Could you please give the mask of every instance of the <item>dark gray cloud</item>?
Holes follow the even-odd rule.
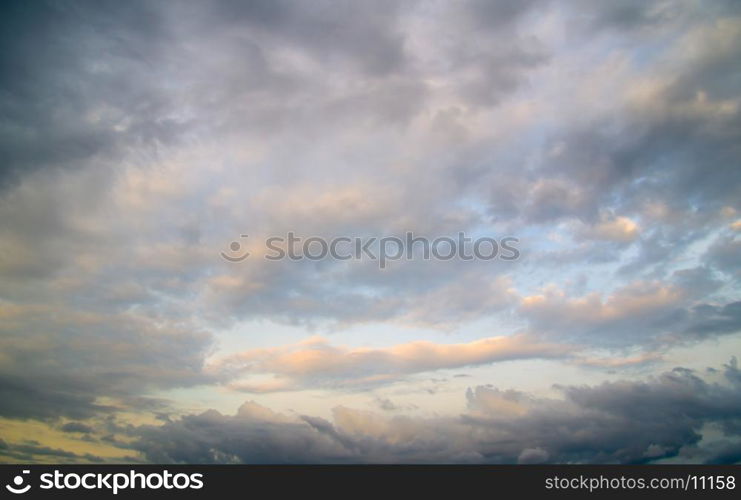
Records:
[[[69,422],[59,427],[63,432],[76,433],[88,434],[93,432],[93,428],[90,426],[80,422]]]
[[[529,11],[536,7],[542,8],[548,4],[548,0],[527,0],[515,3],[504,0],[495,0],[491,1],[483,0],[473,0],[465,3],[468,8],[468,13],[471,17],[474,23],[479,24],[480,28],[489,30],[507,29]]]
[[[100,404],[97,399],[104,396],[120,400],[132,409],[151,410],[153,401],[140,396],[156,389],[191,386],[214,381],[202,371],[203,361],[212,339],[208,333],[175,324],[157,323],[157,319],[123,315],[109,315],[80,312],[64,312],[30,306],[5,312],[6,321],[0,343],[6,356],[0,372],[0,391],[3,397],[0,415],[11,418],[53,420],[62,417],[81,419],[115,411],[112,406]],[[30,347],[24,339],[34,339]]]
[[[235,417],[224,416],[213,410],[198,415],[188,416],[162,427],[148,427],[135,430],[142,439],[136,446],[153,462],[218,463],[312,463],[323,461],[337,461],[349,456],[343,444],[338,442],[332,432],[327,432],[332,425],[319,425],[319,420],[312,420],[314,425],[306,421],[291,422],[270,420],[275,415],[269,410],[255,405],[245,404]],[[174,446],[167,445],[168,438]],[[258,411],[253,415],[252,410]],[[327,456],[327,460],[320,459]]]
[[[182,130],[183,125],[171,116],[171,103],[162,81],[156,83],[155,76],[166,71],[166,62],[161,57],[163,46],[167,44],[167,32],[157,9],[150,4],[139,2],[105,2],[39,2],[32,6],[19,2],[7,2],[3,6],[0,52],[0,142],[1,159],[0,183],[18,182],[19,176],[41,168],[78,167],[92,161],[105,162],[122,157],[125,151],[136,147],[142,152],[161,143],[171,142]]]
[[[105,461],[105,459],[90,453],[79,454],[67,450],[45,446],[34,440],[26,440],[19,443],[10,444],[0,441],[0,455],[4,458],[23,463],[41,462],[66,463],[100,463]]]
[[[577,2],[580,14],[589,20],[588,28],[598,31],[609,29],[633,31],[643,28],[649,28],[671,20],[680,14],[683,10],[683,2],[662,3],[652,3],[635,0],[627,0],[622,2],[600,5],[596,5],[592,2]]]
[[[729,333],[735,333],[741,331],[741,302],[734,302],[720,306],[715,306],[707,304],[701,304],[692,308],[692,316],[688,330],[689,333],[703,337],[705,336]]]
[[[717,454],[708,459],[705,463],[710,464],[736,464],[741,463],[741,444],[732,445],[723,447]]]
[[[90,390],[95,381],[81,382],[71,381],[62,376],[48,377],[18,373],[5,373],[0,378],[0,393],[4,402],[0,411],[4,417],[24,419],[32,418],[42,420],[52,420],[64,416],[75,418],[87,418],[92,416],[97,412],[103,412],[112,410],[112,408],[96,404],[94,395]]]
[[[698,447],[703,426],[738,423],[741,412],[741,390],[738,367],[735,357],[724,369],[725,381],[715,383],[706,381],[690,370],[679,368],[643,382],[623,381],[591,386],[559,387],[565,399],[537,399],[520,392],[481,387],[468,391],[469,412],[458,418],[385,417],[368,412],[337,408],[332,422],[312,417],[294,417],[276,413],[253,402],[245,403],[233,417],[211,410],[201,414],[187,416],[160,426],[145,426],[129,429],[139,439],[134,446],[153,462],[216,463],[463,462],[470,461],[494,463],[533,462],[641,463],[676,457],[691,461],[737,462],[739,456],[730,449],[719,454]],[[729,434],[728,439],[739,439],[739,434]]]
[[[741,272],[741,239],[733,235],[721,235],[708,250],[705,257],[709,264],[721,271],[737,278]]]
[[[253,2],[229,1],[215,2],[209,13],[217,22],[209,23],[215,29],[235,29],[248,33],[256,32],[270,41],[290,44],[300,50],[308,51],[315,57],[329,63],[336,62],[336,57],[368,74],[381,76],[402,69],[405,63],[402,28],[398,24],[400,11],[406,6],[403,2],[385,0],[378,2],[322,1],[309,4],[293,0],[267,1],[260,0]]]

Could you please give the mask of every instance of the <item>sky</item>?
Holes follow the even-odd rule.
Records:
[[[732,0],[420,1],[67,1],[3,2],[0,33],[0,463],[741,463],[741,3]],[[302,237],[341,238],[425,237],[516,238],[517,259],[425,259],[421,252],[381,264],[369,258],[267,259],[266,239],[291,233]]]

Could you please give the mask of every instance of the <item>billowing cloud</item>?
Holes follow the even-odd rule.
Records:
[[[624,381],[599,385],[560,387],[563,399],[537,399],[520,392],[480,387],[468,391],[468,411],[459,417],[435,418],[389,417],[343,407],[334,408],[332,421],[314,417],[280,414],[253,402],[247,402],[232,416],[213,411],[191,415],[160,426],[144,426],[130,431],[139,438],[133,446],[155,462],[232,463],[454,462],[521,463],[563,462],[580,463],[642,463],[683,456],[686,461],[737,461],[737,455],[727,449],[722,455],[700,445],[703,426],[737,423],[741,409],[741,389],[738,384],[738,366],[734,358],[725,368],[725,381],[710,383],[689,370],[679,368],[644,382]],[[740,436],[737,431],[728,435],[738,442]]]

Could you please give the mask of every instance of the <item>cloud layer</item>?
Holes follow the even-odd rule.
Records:
[[[738,1],[564,2],[555,0],[431,2],[184,1],[171,3],[60,1],[4,4],[0,26],[0,460],[91,460],[341,462],[399,461],[549,462],[739,461],[737,365],[704,374],[741,350],[741,202],[741,9]],[[304,237],[466,236],[517,237],[521,257],[515,261],[401,259],[382,269],[369,260],[268,261],[262,241],[292,232]],[[252,255],[236,265],[219,257],[235,241]],[[257,399],[235,413],[247,393]],[[472,389],[462,416],[463,392]]]
[[[597,385],[560,387],[564,399],[537,399],[517,391],[480,387],[467,391],[468,408],[465,414],[456,417],[436,418],[390,417],[343,407],[334,407],[332,421],[309,416],[279,414],[254,402],[243,403],[235,415],[224,415],[212,410],[164,424],[130,430],[139,438],[132,444],[152,461],[170,463],[335,463],[358,462],[395,463],[399,462],[476,463],[642,463],[671,457],[714,462],[730,461],[720,444],[699,446],[705,426],[717,426],[738,447],[741,409],[741,388],[736,358],[724,367],[725,380],[721,383],[709,383],[690,371],[679,368],[644,382],[620,382]]]

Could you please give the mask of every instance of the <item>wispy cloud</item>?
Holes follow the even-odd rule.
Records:
[[[544,344],[524,335],[485,338],[462,344],[439,344],[427,341],[417,341],[381,349],[353,348],[331,345],[325,338],[315,337],[294,345],[264,349],[255,349],[232,355],[210,365],[207,370],[236,377],[242,374],[270,374],[280,378],[265,383],[233,382],[232,387],[245,392],[268,392],[272,390],[293,390],[324,385],[331,387],[344,386],[349,387],[387,383],[411,374],[520,359],[552,358],[567,357],[571,349],[565,345]]]

